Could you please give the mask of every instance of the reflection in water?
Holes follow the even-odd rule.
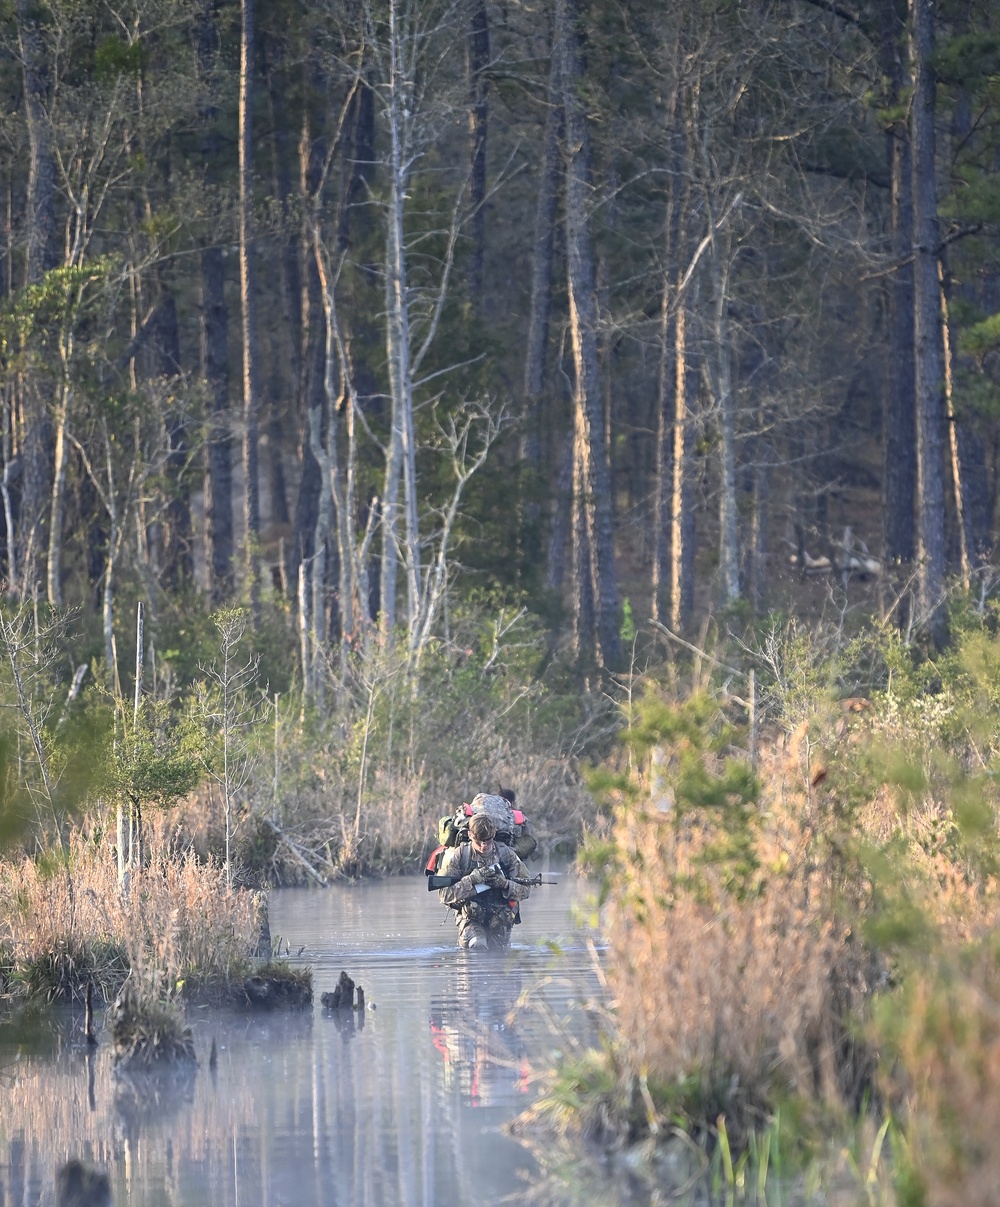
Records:
[[[116,1076],[107,1035],[96,1052],[86,1049],[80,1017],[66,1017],[31,1049],[0,1038],[0,1203],[29,1207],[53,1202],[55,1172],[69,1157],[80,1157],[109,1171],[116,1207],[280,1207],[470,1204],[522,1197],[539,1175],[529,1151],[500,1130],[534,1094],[530,1066],[545,1064],[565,1039],[559,1028],[580,1037],[590,1025],[582,1003],[598,989],[583,937],[574,930],[570,909],[577,884],[570,880],[532,897],[510,953],[463,953],[455,948],[452,920],[418,881],[406,879],[330,890],[285,890],[272,893],[271,926],[314,971],[316,1007],[307,1012],[251,1016],[198,1009],[191,1020],[199,1067],[158,1078]],[[369,1011],[323,1010],[319,994],[332,989],[344,969],[366,990]],[[573,1201],[608,1202],[606,1194]]]
[[[518,1017],[521,1000],[524,978],[516,966],[497,968],[491,952],[463,954],[455,980],[453,996],[431,999],[430,1029],[434,1045],[444,1059],[444,1086],[447,1091],[457,1086],[464,1104],[472,1107],[493,1106],[497,1087],[509,1079],[504,1076],[505,1070],[512,1077],[516,1093],[529,1093],[531,1069],[527,1046],[518,1033]]]

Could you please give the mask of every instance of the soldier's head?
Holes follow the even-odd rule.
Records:
[[[496,832],[495,824],[486,814],[476,814],[471,819],[469,825],[469,836],[474,850],[480,853],[485,853],[491,848]]]

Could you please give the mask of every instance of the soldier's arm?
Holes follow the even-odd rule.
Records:
[[[455,847],[446,853],[438,870],[438,876],[462,877],[453,884],[439,891],[439,900],[446,905],[458,904],[467,900],[476,895],[477,891],[476,885],[468,875],[461,876],[461,847]]]
[[[530,873],[512,848],[506,848],[501,861],[502,866],[507,876],[522,879],[530,879]],[[518,884],[511,881],[509,885],[510,890],[508,895],[509,899],[518,901],[525,900],[530,894],[530,887],[525,884]]]

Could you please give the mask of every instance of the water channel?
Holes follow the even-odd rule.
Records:
[[[462,953],[456,948],[453,918],[416,877],[318,889],[275,889],[269,902],[272,939],[292,961],[313,968],[315,1005],[300,1013],[246,1014],[199,1009],[191,1017],[199,1063],[193,1075],[177,1080],[125,1079],[115,1074],[107,1035],[92,1054],[85,1045],[78,1015],[48,1023],[32,1044],[0,1032],[0,1207],[43,1207],[54,1202],[54,1172],[71,1155],[95,1162],[111,1174],[115,1207],[375,1207],[571,1201],[537,1191],[542,1179],[533,1154],[502,1130],[538,1093],[534,1071],[550,1063],[555,1052],[596,1036],[594,1004],[601,995],[594,940],[586,919],[587,889],[570,874],[533,890],[509,953]],[[320,994],[334,987],[342,969],[364,988],[369,1008],[362,1013],[324,1010]],[[631,1202],[627,1190],[611,1182],[572,1192],[574,1204]],[[209,1067],[213,1040],[218,1062]]]

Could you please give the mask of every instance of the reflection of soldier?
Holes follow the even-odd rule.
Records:
[[[527,898],[531,890],[526,883],[513,883],[511,878],[528,879],[527,871],[519,858],[511,848],[495,840],[496,828],[491,818],[484,814],[475,814],[469,822],[469,841],[447,851],[438,870],[440,876],[455,878],[456,882],[438,892],[441,901],[456,910],[460,945],[464,948],[484,948],[503,949],[509,945],[511,929],[517,917],[519,902]]]
[[[432,1000],[429,1024],[432,1042],[444,1060],[444,1088],[458,1090],[464,1102],[471,1107],[495,1106],[529,1091],[531,1070],[525,1045],[515,1026],[522,979],[509,969],[494,977],[480,965],[472,976],[461,972],[451,994]]]

